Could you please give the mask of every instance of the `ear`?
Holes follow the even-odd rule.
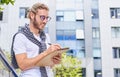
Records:
[[[33,20],[35,16],[36,15],[32,12],[30,12],[30,19],[32,19]]]

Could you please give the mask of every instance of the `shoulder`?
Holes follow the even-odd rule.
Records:
[[[26,39],[26,36],[22,33],[16,33],[14,36],[15,39]]]

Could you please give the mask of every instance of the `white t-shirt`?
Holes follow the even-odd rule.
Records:
[[[13,47],[15,54],[27,53],[27,57],[30,58],[37,56],[39,52],[39,47],[28,39],[27,38],[26,36],[21,33],[18,33],[15,37]],[[36,67],[29,69],[21,72],[21,73],[20,77],[41,77],[41,75],[39,67]],[[48,77],[54,77],[54,75],[51,68],[48,66],[46,66],[46,69]],[[47,43],[45,44],[50,43],[50,39],[48,34],[46,34],[46,41],[45,42]],[[35,38],[39,40],[40,41],[42,40],[38,37],[36,35]],[[47,47],[48,49],[48,44]]]

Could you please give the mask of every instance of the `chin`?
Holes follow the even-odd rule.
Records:
[[[39,28],[40,31],[43,31],[43,27],[42,29],[40,28]]]

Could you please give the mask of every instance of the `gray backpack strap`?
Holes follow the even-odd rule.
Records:
[[[17,32],[13,37],[12,41],[11,52],[11,61],[12,65],[15,69],[19,68],[16,60],[15,55],[13,48],[14,41],[15,37],[19,32]]]

